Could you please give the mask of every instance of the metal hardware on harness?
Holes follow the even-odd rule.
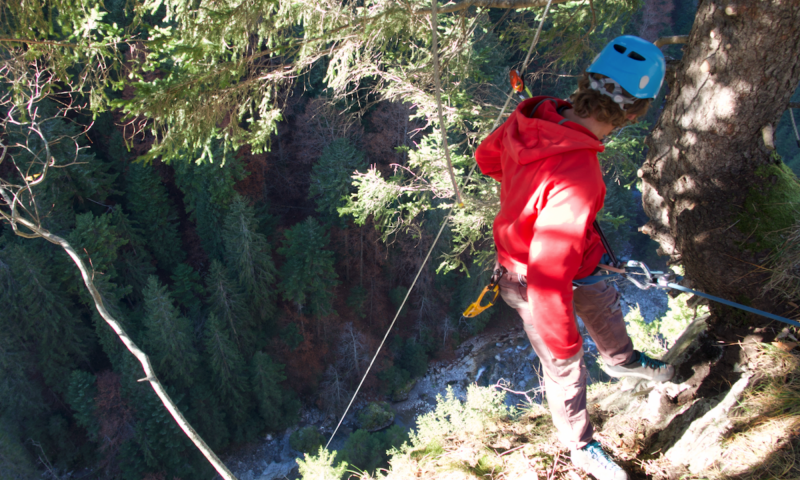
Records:
[[[472,318],[478,315],[490,307],[493,306],[499,295],[499,280],[507,270],[501,266],[494,270],[489,284],[484,288],[476,301],[469,305],[462,315],[463,317]],[[490,291],[493,295],[492,297],[486,305],[482,305],[484,297]]]

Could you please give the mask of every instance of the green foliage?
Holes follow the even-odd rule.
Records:
[[[226,448],[232,439],[226,416],[219,399],[215,393],[216,389],[205,382],[197,382],[189,392],[190,398],[190,409],[186,414],[191,423],[212,450],[216,452]]]
[[[426,373],[428,364],[428,358],[424,347],[419,343],[412,339],[408,339],[404,341],[398,337],[398,340],[393,344],[396,354],[399,353],[399,358],[396,357],[398,365],[409,372],[413,378],[422,376]]]
[[[675,342],[693,320],[698,317],[709,314],[709,308],[704,305],[698,306],[694,309],[687,305],[688,295],[679,295],[676,297],[670,297],[668,301],[668,310],[664,317],[659,320],[661,324],[659,328],[659,332],[663,337],[668,347],[673,346]]]
[[[246,370],[246,365],[238,349],[228,323],[221,317],[211,314],[206,324],[205,331],[205,355],[210,369],[214,387],[219,394],[225,410],[234,426],[240,428],[247,418],[250,405],[250,399],[249,395],[250,387]]]
[[[409,292],[408,288],[404,286],[400,285],[389,291],[389,297],[395,309],[399,309],[403,305],[402,309],[399,313],[398,318],[404,317],[408,310],[408,301],[404,305],[403,303],[407,296]]]
[[[781,248],[785,241],[785,237],[796,223],[800,222],[800,180],[783,162],[776,165],[766,165],[759,167],[756,171],[756,180],[747,195],[744,205],[743,211],[739,214],[736,226],[750,240],[742,247],[754,251],[774,251]]]
[[[235,195],[225,218],[222,235],[225,248],[225,261],[229,271],[236,272],[238,283],[245,295],[246,301],[253,315],[263,321],[272,319],[274,312],[274,293],[275,269],[271,254],[270,247],[265,235],[257,232],[257,225],[253,208],[249,206],[243,197]]]
[[[232,281],[227,270],[220,262],[212,260],[210,271],[206,278],[206,289],[208,305],[215,316],[229,327],[238,346],[248,348],[253,338],[248,335],[253,327],[253,318],[249,313],[246,306],[244,297],[236,282]]]
[[[33,460],[23,444],[10,421],[0,418],[0,469],[3,473],[3,478],[9,480],[28,480],[40,477]]]
[[[178,304],[182,307],[183,311],[191,314],[191,316],[196,316],[200,308],[200,298],[204,291],[199,273],[186,263],[180,263],[173,271],[173,275],[170,277],[173,283],[172,288],[172,296]]]
[[[334,466],[336,458],[336,452],[330,452],[320,446],[317,455],[311,455],[307,453],[304,455],[304,459],[297,459],[301,479],[306,480],[340,480],[347,470],[348,466],[346,462],[342,462]]]
[[[363,153],[359,151],[345,138],[336,140],[325,148],[317,163],[312,167],[311,182],[308,197],[315,199],[317,210],[321,215],[324,223],[329,224],[342,225],[344,220],[339,217],[338,209],[342,207],[353,190],[351,177],[356,170],[362,172],[368,167]]]
[[[80,370],[76,370],[71,373],[69,381],[69,385],[66,397],[67,402],[75,413],[74,416],[77,424],[86,429],[90,439],[96,439],[99,426],[96,416],[96,411],[95,398],[97,393],[96,380],[95,375]]]
[[[445,396],[437,395],[437,405],[434,410],[418,418],[416,431],[410,434],[411,449],[424,448],[428,445],[441,442],[442,438],[452,435],[483,435],[491,424],[502,418],[507,417],[512,411],[505,404],[505,393],[492,388],[479,387],[473,384],[468,387],[466,403],[459,401],[455,396],[452,390],[449,386]]]
[[[686,303],[689,295],[682,294],[675,297],[668,297],[668,310],[662,318],[653,320],[648,323],[642,316],[638,306],[632,309],[625,317],[628,333],[634,344],[634,348],[653,356],[659,357],[672,347],[678,338],[695,318],[709,313],[708,306],[699,306],[692,310]]]
[[[295,451],[306,453],[307,458],[309,453],[321,449],[325,442],[324,438],[320,433],[317,428],[312,425],[308,425],[292,433],[289,440],[291,446]]]
[[[357,416],[358,423],[363,429],[368,431],[383,427],[394,418],[394,414],[390,406],[387,402],[371,402],[359,412]]]
[[[199,356],[192,342],[193,338],[191,326],[188,320],[182,316],[172,301],[167,286],[162,286],[156,276],[151,276],[144,291],[144,317],[143,322],[146,333],[146,345],[152,359],[154,368],[160,378],[167,382],[183,388],[190,388],[195,381],[194,373],[199,362]]]
[[[385,450],[378,434],[372,434],[365,430],[359,429],[352,433],[348,438],[341,453],[342,456],[346,462],[362,470],[369,471],[373,471],[384,463],[385,459]]]
[[[368,298],[367,295],[367,290],[361,285],[357,285],[352,287],[347,298],[346,303],[360,319],[366,318],[367,314],[365,307],[366,302]]]
[[[381,389],[387,395],[394,401],[403,401],[407,396],[407,389],[411,380],[411,374],[406,370],[394,364],[393,366],[383,371],[378,373]]]
[[[80,364],[86,362],[88,330],[76,313],[71,299],[62,292],[51,274],[47,258],[26,244],[9,246],[0,253],[0,262],[4,257],[8,264],[5,293],[12,302],[3,305],[17,307],[11,312],[4,312],[17,319],[3,326],[7,335],[16,336],[21,345],[33,352],[38,366],[37,370],[43,375],[46,383],[60,394],[66,392],[70,372]]]
[[[187,212],[196,223],[198,232],[205,252],[213,259],[223,260],[224,251],[222,238],[219,234],[228,208],[236,195],[234,188],[236,182],[246,177],[242,162],[233,156],[225,156],[218,146],[211,148],[211,160],[207,163],[193,163],[182,157],[172,164],[175,171],[175,183],[184,194],[184,202]]]
[[[194,466],[199,462],[186,462],[189,457],[196,455],[195,450],[186,436],[181,430],[150,386],[146,384],[135,383],[125,392],[132,404],[136,405],[135,415],[136,427],[133,438],[124,443],[119,456],[123,480],[139,480],[149,471],[164,470],[172,475],[184,478],[196,478],[197,472]],[[183,396],[171,391],[170,395],[182,411],[186,411],[186,405],[182,403]]]
[[[286,258],[280,270],[282,281],[280,285],[282,295],[285,300],[307,308],[310,314],[321,318],[334,313],[332,302],[335,288],[338,284],[338,277],[334,268],[334,253],[328,250],[329,237],[322,225],[312,217],[308,217],[306,220],[285,231],[282,245],[277,251]]]
[[[651,356],[659,357],[667,351],[667,347],[664,341],[659,335],[660,322],[656,319],[648,323],[641,314],[638,304],[637,307],[633,307],[625,317],[625,321],[627,325],[627,331],[629,336],[633,342],[634,348]]]
[[[119,205],[116,205],[111,212],[112,219],[111,223],[119,237],[127,243],[121,248],[116,265],[119,275],[119,283],[131,287],[127,296],[129,300],[137,303],[142,301],[142,292],[146,285],[148,277],[156,272],[153,260],[148,250],[145,239],[141,236],[141,232],[128,218]]]
[[[127,205],[151,251],[161,267],[169,271],[184,260],[185,255],[181,247],[181,243],[177,228],[177,213],[158,174],[152,166],[134,163],[130,165],[127,177],[126,197],[128,201]]]
[[[290,350],[294,351],[304,340],[304,336],[300,333],[300,329],[296,323],[290,323],[280,330],[280,337],[283,342],[288,346]]]
[[[112,194],[118,193],[112,185],[117,175],[110,172],[111,166],[86,151],[86,138],[79,125],[65,118],[58,118],[57,103],[45,100],[37,103],[36,107],[41,123],[35,125],[43,137],[31,133],[23,123],[31,121],[19,118],[24,108],[15,110],[16,120],[23,121],[21,125],[7,125],[8,144],[13,145],[8,153],[30,178],[35,178],[43,172],[43,163],[41,157],[34,157],[33,152],[39,155],[49,152],[51,159],[56,159],[59,167],[69,164],[69,168],[49,168],[43,183],[35,189],[36,207],[31,209],[38,210],[44,227],[53,232],[64,234],[75,225],[76,213],[86,212],[100,206],[93,202],[102,202]],[[30,151],[13,148],[14,144],[25,145]],[[24,203],[27,198],[24,194],[21,199]],[[42,138],[47,140],[47,148]]]
[[[295,423],[298,419],[298,414],[300,403],[292,392],[278,385],[286,380],[283,370],[284,366],[273,361],[270,356],[262,352],[257,352],[254,356],[251,363],[251,376],[254,394],[255,394],[260,414],[266,423],[267,428],[274,430],[285,428]]]

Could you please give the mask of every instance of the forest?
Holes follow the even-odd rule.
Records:
[[[752,88],[753,102],[741,97],[740,125],[730,121],[712,131],[738,137],[724,148],[709,139],[674,148],[677,166],[659,167],[680,128],[720,110],[710,92],[701,96],[709,107],[673,106],[703,59],[700,13],[715,2],[690,0],[545,0],[420,2],[263,0],[178,2],[173,0],[2,2],[0,115],[0,478],[214,479],[217,472],[175,421],[152,384],[158,381],[196,433],[219,456],[297,425],[303,411],[314,407],[333,419],[343,413],[395,317],[397,321],[358,395],[371,401],[397,399],[427,370],[429,361],[448,358],[461,342],[484,331],[497,318],[492,310],[472,319],[460,315],[488,280],[495,259],[490,226],[499,206],[499,184],[475,171],[474,150],[519,101],[509,93],[508,71],[519,68],[532,92],[566,98],[576,88],[578,76],[605,43],[621,34],[638,34],[651,41],[670,35],[690,35],[686,44],[663,47],[670,69],[668,81],[643,121],[614,132],[600,157],[608,192],[600,220],[614,247],[653,265],[683,264],[696,288],[783,314],[798,300],[800,142],[788,104],[800,101],[798,57],[732,68],[734,75],[756,72],[781,84]],[[361,470],[387,465],[385,451],[406,441],[409,433],[395,427],[379,434],[358,433],[338,457]],[[309,431],[294,438],[297,452],[311,452],[327,440]],[[793,29],[783,52],[800,52],[796,7],[787,20]],[[723,176],[703,167],[709,158],[730,158]],[[681,168],[703,180],[682,189],[664,183],[684,178]],[[772,190],[783,200],[758,203],[747,192]],[[701,245],[704,233],[725,230],[731,238]],[[739,211],[716,215],[723,202],[752,210],[745,219]],[[130,344],[148,355],[154,374],[145,371]],[[757,328],[762,324],[736,316],[736,328]],[[770,9],[791,8],[769,0]],[[714,177],[729,182],[715,190]],[[756,286],[770,294],[747,294]],[[685,207],[690,200],[708,208]]]

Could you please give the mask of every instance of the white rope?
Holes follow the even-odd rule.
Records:
[[[370,371],[403,308],[437,243],[456,205],[453,205],[446,216],[437,235],[398,310],[361,380],[348,405],[341,417],[334,431],[326,444],[325,448],[327,449],[338,431]],[[437,0],[432,0],[432,26],[434,39],[433,50],[437,100],[439,108],[440,124],[442,128],[442,135],[451,175],[459,204],[461,203],[460,193],[457,187],[450,162],[444,125],[439,94],[440,84],[438,73],[438,59],[436,51],[436,43],[437,37],[435,20],[437,13]],[[527,68],[533,51],[537,43],[552,0],[548,0],[542,18],[523,64],[523,71]],[[513,94],[513,90],[509,95],[503,108],[498,116],[492,129],[496,128]],[[478,164],[474,164],[466,178],[470,178]]]
[[[792,125],[794,130],[798,147],[800,147],[800,132],[798,132],[798,130],[793,114],[793,109],[790,108],[789,111],[790,116]]]
[[[423,270],[447,223],[447,220],[453,212],[454,206],[450,210],[444,220],[441,227],[418,272],[387,331],[361,380],[346,409],[338,423],[336,428],[325,446],[326,450],[338,431],[345,417],[352,405],[357,395],[385,342],[417,281]]]

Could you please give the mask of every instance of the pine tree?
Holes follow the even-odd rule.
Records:
[[[335,288],[338,284],[338,277],[334,269],[334,253],[326,249],[329,243],[329,237],[319,222],[312,217],[308,217],[306,220],[285,231],[283,244],[277,251],[287,259],[280,270],[282,281],[280,285],[283,298],[302,307],[307,307],[311,314],[320,317],[334,314],[332,302]]]
[[[284,373],[284,365],[274,362],[267,353],[257,352],[254,356],[251,363],[251,372],[252,383],[260,414],[266,423],[267,429],[278,430],[289,426],[297,421],[297,415],[299,408],[299,402],[293,393],[278,385],[287,379]]]
[[[216,389],[207,381],[201,381],[194,384],[189,392],[190,398],[190,409],[187,413],[189,420],[212,450],[219,451],[227,447],[231,439],[231,434],[226,421],[226,416],[220,401],[215,393]],[[207,379],[211,376],[205,375],[206,369],[202,369],[203,374],[197,378]]]
[[[248,205],[243,197],[236,195],[232,202],[224,223],[223,237],[226,265],[229,271],[236,272],[239,285],[245,293],[247,302],[251,307],[251,311],[262,321],[272,319],[274,312],[274,289],[275,269],[270,250],[270,246],[265,235],[257,232],[257,224],[254,214],[253,208]]]
[[[181,247],[181,242],[177,227],[177,213],[169,198],[166,188],[162,183],[155,169],[151,166],[138,163],[130,164],[127,177],[126,192],[127,206],[136,222],[140,228],[150,250],[162,268],[170,270],[183,260],[185,255]]]
[[[367,163],[363,153],[358,150],[345,138],[341,138],[326,147],[316,164],[312,167],[311,182],[308,197],[316,200],[317,210],[322,216],[323,221],[328,224],[344,226],[345,220],[339,216],[338,208],[345,206],[347,197],[355,191],[352,177],[355,171],[365,172]]]
[[[195,381],[193,374],[198,364],[198,355],[192,342],[192,330],[189,321],[181,315],[177,308],[173,304],[166,286],[161,286],[156,276],[151,276],[144,291],[144,307],[145,311],[144,324],[146,331],[146,344],[153,360],[153,365],[159,377],[181,388],[189,388]]]
[[[69,235],[68,239],[78,253],[84,252],[83,261],[92,268],[94,285],[102,296],[105,307],[120,321],[124,321],[120,305],[120,300],[132,291],[132,287],[119,285],[115,263],[118,258],[120,248],[129,242],[120,237],[112,222],[111,216],[107,214],[98,216],[88,213],[76,216],[76,227]],[[120,356],[124,348],[115,333],[98,314],[93,300],[83,285],[83,281],[73,265],[68,263],[64,265],[65,274],[71,279],[69,283],[74,291],[78,293],[83,304],[92,311],[92,317],[101,346],[115,365],[120,361]]]
[[[228,271],[220,262],[212,260],[210,271],[206,278],[206,287],[207,299],[211,312],[217,316],[219,320],[227,324],[230,329],[236,344],[244,353],[249,351],[253,338],[250,334],[253,328],[253,319],[246,307],[244,296],[236,283],[230,279]]]
[[[8,256],[10,273],[16,286],[17,323],[10,327],[15,329],[19,338],[35,356],[39,372],[44,376],[46,383],[60,393],[66,393],[70,372],[80,364],[85,362],[88,347],[85,339],[90,338],[89,331],[75,312],[71,300],[59,290],[56,282],[52,278],[43,257],[34,252],[26,245],[15,245],[9,248]]]
[[[96,378],[94,374],[79,370],[74,370],[69,377],[69,385],[66,397],[67,402],[75,413],[74,416],[77,424],[86,429],[90,439],[95,439],[99,428],[96,416],[96,412],[95,397],[97,393]]]
[[[224,256],[224,247],[220,233],[227,210],[236,195],[234,188],[236,182],[247,176],[241,161],[233,155],[226,155],[220,145],[210,148],[211,162],[195,163],[184,161],[174,163],[176,184],[184,194],[184,202],[187,212],[196,223],[198,233],[205,251],[210,258],[222,260]]]
[[[199,273],[186,263],[180,263],[173,271],[173,275],[170,277],[173,283],[172,288],[172,296],[175,300],[190,317],[191,318],[195,317],[199,314],[201,305],[200,298],[203,293],[202,281]]]
[[[153,259],[146,247],[146,243],[141,234],[141,230],[134,225],[118,204],[111,212],[112,219],[111,223],[120,238],[128,242],[120,250],[116,266],[119,273],[121,284],[132,288],[127,297],[133,302],[138,303],[143,300],[142,293],[146,285],[149,276],[155,274],[156,270],[153,264]]]
[[[246,365],[238,349],[227,323],[222,317],[211,314],[205,326],[205,356],[208,362],[213,382],[213,387],[219,394],[225,410],[229,415],[233,426],[238,427],[247,419],[250,406],[249,387],[246,371]]]

